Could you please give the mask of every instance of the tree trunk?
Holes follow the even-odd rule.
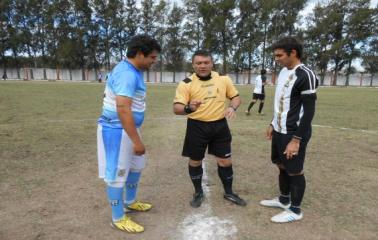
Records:
[[[162,54],[160,54],[160,71],[159,82],[162,83],[162,79],[163,65],[163,61]]]
[[[320,78],[320,85],[323,86],[324,84],[325,77],[326,73],[325,69],[321,69]]]
[[[349,86],[349,81],[351,70],[351,60],[350,62],[349,60],[347,73],[346,77],[345,86]]]
[[[370,82],[370,87],[374,86],[373,85],[373,80],[374,74],[372,72]]]
[[[252,56],[251,52],[249,52],[248,55],[248,82],[247,80],[248,84],[251,84],[251,72],[252,58],[251,60]]]
[[[265,69],[265,50],[266,44],[267,28],[267,24],[265,20],[264,27],[264,34],[263,49],[262,64],[262,69]]]

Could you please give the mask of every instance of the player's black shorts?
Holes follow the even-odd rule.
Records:
[[[188,157],[193,160],[203,160],[207,146],[208,148],[208,153],[220,158],[227,158],[231,157],[231,144],[232,138],[227,122],[225,118],[216,121],[208,122],[201,121],[188,118],[187,122],[187,126],[183,149],[182,156]]]
[[[253,94],[252,98],[256,100],[256,99],[260,100],[264,100],[265,98],[265,94],[261,94],[253,93]]]
[[[302,139],[300,145],[298,155],[293,156],[291,159],[287,159],[284,153],[287,145],[291,140],[293,136],[292,134],[283,134],[273,131],[272,139],[271,154],[271,159],[273,163],[278,164],[283,164],[288,173],[295,174],[300,173],[303,169],[307,144],[311,136],[311,131],[309,131],[307,136]]]

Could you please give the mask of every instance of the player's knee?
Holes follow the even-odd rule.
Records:
[[[222,167],[228,167],[232,165],[232,163],[231,158],[223,159],[218,158],[217,161],[218,165]]]
[[[189,161],[189,165],[192,167],[198,167],[202,165],[202,160],[194,160],[190,159]]]
[[[288,173],[289,176],[299,176],[304,174],[304,173],[303,169],[301,172],[297,173]]]
[[[107,184],[109,187],[116,188],[123,188],[125,183],[123,182],[107,182]]]
[[[285,170],[285,166],[282,164],[277,164],[277,166],[279,169],[280,170]]]

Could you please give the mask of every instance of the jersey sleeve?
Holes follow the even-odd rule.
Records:
[[[302,70],[304,71],[297,72],[297,76],[299,79],[298,83],[297,88],[301,95],[301,97],[314,96],[315,96],[316,99],[316,90],[318,83],[318,81],[315,75],[312,71],[308,71]]]
[[[137,79],[135,75],[132,72],[128,71],[121,71],[123,72],[118,72],[113,75],[115,76],[111,76],[116,80],[114,80],[113,89],[115,95],[128,97],[132,98],[134,96],[137,86]]]
[[[227,77],[224,77],[224,79],[226,86],[226,94],[227,98],[231,99],[239,95],[239,94],[232,81],[231,78]]]
[[[315,110],[315,104],[317,97],[316,93],[316,89],[318,84],[318,81],[315,75],[310,71],[304,71],[300,72],[297,76],[299,79],[297,88],[300,93],[301,98],[302,102],[303,111],[303,115],[300,121],[298,128],[294,134],[296,137],[303,138],[307,132],[311,127],[311,123],[314,116]]]
[[[183,81],[181,81],[177,87],[176,90],[175,97],[173,102],[176,103],[180,103],[186,105],[187,105],[190,100],[190,96],[189,89],[190,83],[186,83]]]

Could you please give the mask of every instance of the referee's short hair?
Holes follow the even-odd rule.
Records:
[[[293,51],[291,50],[296,50],[298,59],[302,59],[303,51],[303,45],[298,39],[294,37],[288,36],[289,37],[284,37],[280,39],[271,46],[272,50],[281,49],[283,49],[288,55]]]
[[[161,52],[161,47],[159,43],[155,39],[150,36],[145,34],[140,34],[142,35],[137,35],[131,38],[128,43],[127,50],[127,54],[126,54],[128,58],[133,58],[136,56],[137,52],[142,52],[144,56],[146,56],[153,52],[155,49],[157,52]]]
[[[261,75],[267,74],[266,73],[266,69],[263,69],[260,71]]]
[[[212,60],[213,60],[212,57],[211,53],[209,51],[202,49],[195,51],[192,57],[192,63],[193,61],[195,57],[195,56],[199,56],[210,57],[211,59]]]

